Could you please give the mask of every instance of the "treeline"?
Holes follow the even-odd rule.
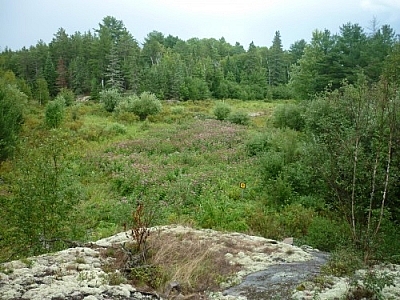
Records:
[[[305,98],[323,90],[330,85],[334,88],[339,87],[344,80],[352,84],[360,73],[364,73],[370,82],[376,82],[383,75],[399,83],[400,45],[393,29],[386,24],[378,28],[376,20],[369,34],[357,24],[348,23],[340,27],[340,34],[332,34],[329,30],[314,31],[310,43],[300,40],[291,45],[289,50],[283,49],[280,31],[276,32],[270,47],[259,47],[251,43],[247,50],[238,42],[234,45],[227,43],[223,37],[218,40],[213,38],[205,39],[192,38],[186,41],[171,35],[166,36],[156,31],[149,33],[141,46],[124,25],[123,21],[107,15],[93,32],[75,33],[70,35],[61,27],[48,45],[41,40],[34,46],[14,51],[7,48],[0,54],[0,71],[4,76],[18,82],[19,89],[32,98],[44,103],[58,94],[61,89],[68,88],[78,95],[90,95],[95,99],[103,88],[117,88],[122,92],[138,94],[147,91],[154,93],[160,99],[194,100],[212,98],[219,99],[232,98],[245,100],[291,98]]]

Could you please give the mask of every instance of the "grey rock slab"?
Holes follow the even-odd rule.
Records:
[[[307,261],[286,263],[282,263],[269,266],[267,269],[247,275],[240,284],[225,290],[223,294],[228,296],[245,297],[249,300],[270,299],[277,297],[276,299],[290,299],[291,295],[298,284],[314,276],[318,275],[320,267],[326,262],[329,254],[317,251],[312,251],[313,259]]]

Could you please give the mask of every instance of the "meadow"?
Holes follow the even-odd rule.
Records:
[[[48,130],[44,124],[44,109],[36,104],[31,104],[23,126],[21,143],[14,159],[1,164],[1,176],[4,180],[1,194],[11,202],[17,202],[15,194],[31,201],[23,204],[25,209],[17,211],[19,205],[11,205],[5,211],[18,215],[20,231],[11,226],[3,231],[21,238],[29,233],[23,240],[31,239],[20,253],[40,252],[45,249],[32,250],[33,245],[46,234],[51,237],[61,236],[85,241],[99,239],[123,230],[132,221],[131,214],[138,202],[144,203],[145,208],[152,211],[151,225],[179,223],[198,227],[247,232],[252,232],[248,220],[263,207],[263,199],[257,192],[257,175],[255,171],[256,160],[246,154],[245,142],[265,125],[271,114],[275,104],[264,102],[227,101],[234,109],[258,115],[252,118],[249,126],[238,125],[227,121],[217,121],[213,115],[214,101],[165,102],[162,113],[141,123],[134,115],[128,113],[118,114],[107,113],[99,103],[89,102],[78,103],[67,108],[61,128]],[[10,245],[4,256],[13,255],[15,245]],[[246,183],[246,189],[240,189],[240,183]],[[61,209],[57,202],[65,205]],[[46,207],[55,209],[46,211]],[[29,221],[25,225],[21,220]]]
[[[134,213],[139,205],[144,208],[144,226],[180,224],[223,231],[236,231],[280,240],[286,237],[293,237],[296,245],[307,244],[325,251],[348,251],[351,240],[350,229],[341,215],[332,205],[317,194],[326,188],[322,180],[313,176],[315,154],[307,146],[307,137],[301,130],[303,119],[299,114],[301,105],[292,100],[258,101],[223,100],[202,100],[198,101],[163,101],[162,111],[141,121],[134,114],[126,112],[107,112],[102,104],[95,101],[77,102],[65,108],[63,121],[57,129],[49,129],[46,125],[44,107],[32,102],[26,111],[20,141],[13,158],[2,163],[0,173],[2,179],[1,190],[2,217],[1,232],[1,260],[8,260],[58,250],[72,245],[74,241],[87,242],[100,239],[135,226]],[[383,242],[386,257],[392,258],[396,251],[389,234],[395,231],[390,229],[386,233],[390,240]],[[216,108],[221,105],[229,107],[230,115],[235,117],[217,118]]]

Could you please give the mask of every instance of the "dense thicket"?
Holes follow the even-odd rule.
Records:
[[[292,45],[288,51],[283,49],[280,31],[275,32],[271,47],[259,47],[251,43],[246,51],[238,42],[234,45],[227,43],[223,37],[218,40],[213,38],[205,39],[192,38],[186,41],[170,35],[166,36],[158,31],[149,32],[142,46],[124,26],[123,22],[107,15],[93,32],[68,34],[63,28],[59,29],[49,44],[40,41],[34,46],[14,51],[7,49],[1,53],[0,67],[5,70],[11,70],[19,78],[24,79],[39,101],[48,102],[48,93],[53,97],[63,88],[69,88],[76,94],[90,94],[95,97],[103,87],[138,93],[148,91],[153,93],[160,99],[203,99],[212,97],[217,99],[232,98],[245,100],[252,99],[283,98],[297,97],[304,98],[321,91],[328,85],[337,88],[344,78],[353,84],[357,73],[364,72],[369,81],[376,82],[383,73],[398,74],[399,48],[394,30],[387,25],[373,29],[368,33],[358,25],[349,23],[342,26],[338,34],[333,34],[327,30],[314,32],[310,44],[301,39]]]
[[[23,111],[27,96],[18,89],[17,86],[11,83],[4,78],[0,78],[0,162],[12,155],[16,146],[19,133],[23,120]]]

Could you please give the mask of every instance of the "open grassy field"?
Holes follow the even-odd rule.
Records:
[[[10,196],[23,186],[31,185],[24,193],[32,202],[41,197],[32,209],[42,206],[57,207],[56,203],[45,203],[49,193],[57,193],[56,201],[68,203],[64,208],[68,213],[41,217],[40,212],[28,213],[27,217],[38,227],[50,223],[62,233],[81,240],[96,240],[122,230],[132,222],[131,214],[138,202],[143,204],[151,217],[149,225],[180,223],[199,227],[233,231],[254,232],[251,225],[253,217],[264,210],[266,202],[265,195],[259,192],[260,184],[257,172],[257,159],[247,154],[246,143],[255,134],[266,129],[276,103],[227,100],[233,112],[243,112],[251,116],[249,125],[245,126],[216,120],[213,111],[216,101],[163,102],[163,112],[141,123],[134,115],[126,113],[118,114],[106,112],[100,104],[91,102],[78,103],[67,108],[61,128],[50,130],[44,126],[44,108],[32,104],[26,117],[22,133],[21,145],[14,159],[1,164],[1,177],[5,180],[1,186],[3,195]],[[49,185],[57,184],[57,190],[50,191]],[[241,190],[240,183],[246,183],[246,188]]]

